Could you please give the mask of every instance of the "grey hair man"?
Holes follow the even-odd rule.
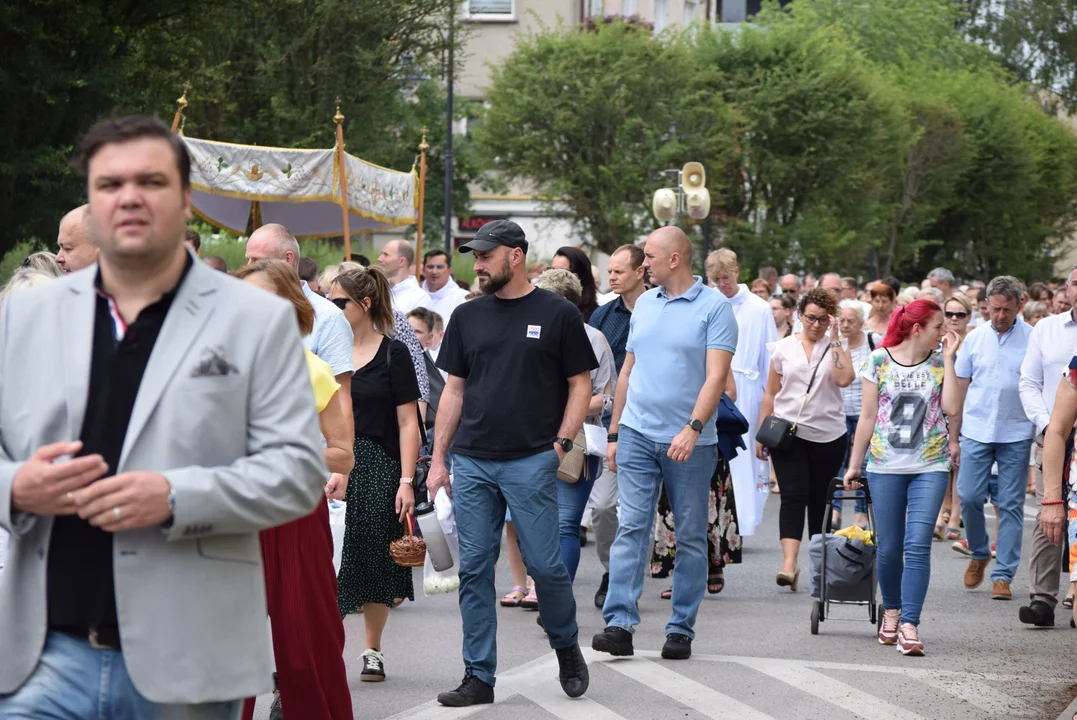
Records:
[[[1000,276],[991,280],[986,290],[989,322],[969,331],[955,362],[957,381],[964,402],[960,423],[960,459],[957,487],[971,558],[963,580],[967,589],[974,589],[983,582],[985,569],[991,559],[990,544],[984,517],[984,505],[988,497],[992,465],[997,463],[998,473],[996,502],[999,521],[996,562],[991,574],[993,599],[1012,600],[1010,587],[1020,559],[1029,450],[1036,429],[1022,408],[1019,387],[1023,362],[1033,328],[1020,318],[1022,283],[1010,276]]]
[[[415,252],[410,242],[401,238],[387,242],[379,255],[378,263],[388,278],[392,287],[392,301],[394,309],[405,314],[418,307],[430,307],[430,295],[420,287],[416,278],[412,271],[415,261]]]
[[[789,273],[780,278],[779,282],[780,288],[782,293],[789,295],[795,300],[799,299],[801,288],[801,283],[797,275]]]
[[[97,262],[99,251],[99,247],[92,241],[88,223],[88,205],[83,205],[65,214],[59,225],[57,241],[58,249],[56,260],[66,273],[78,271]]]
[[[943,267],[939,267],[932,270],[928,275],[931,286],[941,291],[945,302],[953,293],[953,287],[955,283],[955,278],[952,272]]]

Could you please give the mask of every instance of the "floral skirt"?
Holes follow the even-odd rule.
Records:
[[[720,455],[711,482],[708,516],[708,540],[709,574],[714,574],[728,564],[737,564],[741,562],[742,539],[739,533],[731,474],[728,461]],[[674,566],[676,545],[665,540],[659,541],[660,537],[667,535],[674,537],[674,518],[663,487],[659,500],[656,529],[651,561],[651,576],[655,578],[666,578],[671,576]]]
[[[1070,583],[1077,583],[1077,489],[1071,489],[1068,496],[1068,529]]]

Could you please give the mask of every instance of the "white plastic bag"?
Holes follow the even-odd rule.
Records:
[[[438,594],[455,592],[459,585],[458,569],[460,556],[459,541],[455,520],[455,516],[452,502],[445,490],[439,490],[434,499],[436,515],[445,537],[454,562],[452,567],[442,572],[435,571],[428,552],[424,564],[424,595],[428,596]]]
[[[345,529],[346,502],[338,500],[331,500],[329,503],[329,517],[333,543],[333,563],[335,572],[339,573],[341,563]]]

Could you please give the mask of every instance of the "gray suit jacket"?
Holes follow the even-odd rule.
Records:
[[[271,658],[266,625],[266,601],[258,531],[307,515],[322,500],[326,471],[312,390],[292,305],[195,262],[174,300],[155,345],[137,395],[117,472],[141,470],[162,472],[176,491],[174,522],[169,531],[156,527],[118,533],[114,540],[114,581],[124,659],[136,688],[150,700],[163,703],[200,703],[253,696],[271,690]],[[0,309],[0,525],[12,534],[8,565],[0,576],[0,693],[12,693],[31,675],[43,650],[47,630],[46,569],[53,518],[12,512],[12,483],[18,467],[41,445],[79,439],[87,402],[96,297],[96,266],[11,296]],[[223,359],[231,368],[226,375],[212,369]]]

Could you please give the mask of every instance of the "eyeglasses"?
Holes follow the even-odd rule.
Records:
[[[350,298],[344,297],[340,297],[336,298],[331,298],[330,301],[337,307],[342,310],[345,309],[348,302],[353,302]]]
[[[944,314],[947,319],[964,319],[969,317],[969,313],[964,311],[958,312],[945,311]]]
[[[829,323],[829,316],[823,316],[821,317],[809,315],[802,315],[801,320],[806,324],[817,325],[821,325]]]

